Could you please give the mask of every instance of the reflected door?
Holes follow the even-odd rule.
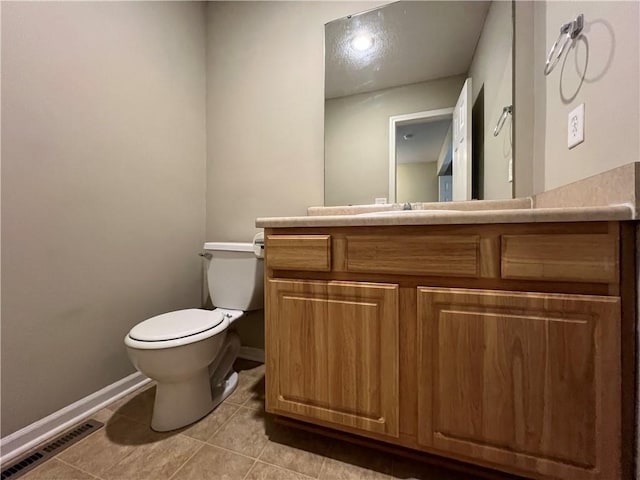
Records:
[[[452,197],[453,201],[463,201],[472,199],[472,148],[471,133],[472,81],[470,77],[465,81],[455,107],[453,115],[453,146]]]

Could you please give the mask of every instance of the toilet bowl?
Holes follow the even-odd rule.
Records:
[[[125,337],[124,341],[129,357],[136,368],[157,383],[151,426],[155,431],[168,431],[183,427],[204,417],[234,391],[238,382],[238,375],[233,370],[233,364],[241,347],[238,335],[228,328],[247,311],[263,308],[263,271],[262,260],[254,255],[253,243],[205,243],[205,249],[208,260],[207,277],[212,301],[218,308],[213,310],[187,309],[165,313],[148,319],[134,326]]]

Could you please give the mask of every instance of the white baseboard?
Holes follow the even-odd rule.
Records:
[[[25,452],[54,437],[60,433],[94,414],[111,403],[121,398],[151,381],[138,371],[104,388],[57,411],[52,414],[25,427],[5,437],[0,439],[0,463],[3,465]]]
[[[237,357],[258,362],[263,363],[265,362],[265,353],[263,349],[251,347],[242,346]]]

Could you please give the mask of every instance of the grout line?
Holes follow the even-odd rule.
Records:
[[[247,480],[249,473],[253,470],[255,466],[258,462],[259,457],[261,456],[269,443],[269,442],[268,438],[267,440],[258,455],[257,455],[253,464],[247,472],[243,478],[243,480]]]
[[[233,419],[240,410],[241,406],[232,403],[228,406],[232,406],[236,408],[234,412],[211,434],[204,442],[207,443],[215,437],[222,429],[224,427]],[[217,408],[225,404],[226,400],[220,404]]]
[[[311,476],[307,474],[280,465],[268,462],[260,458],[258,458],[256,463],[260,463],[283,470],[291,472],[301,476],[315,480],[317,480],[320,473],[320,471],[319,470],[318,476]],[[264,448],[263,451],[264,453]]]
[[[251,460],[257,460],[257,457],[252,457],[248,455],[239,452],[219,445],[206,442],[202,442],[204,443],[208,446],[220,449],[230,453],[236,454]]]
[[[195,457],[195,455],[203,449],[205,445],[203,444],[204,445],[200,445],[200,447],[195,450],[193,454],[186,459],[184,463],[180,465],[176,471],[170,476],[168,480],[172,480],[182,469],[189,461]]]
[[[101,478],[97,474],[91,473],[68,461],[65,461],[61,456],[73,451],[79,448],[90,440],[100,434],[104,431],[106,436],[107,422],[100,422],[104,424],[102,427],[83,438],[78,441],[64,450],[56,454],[52,457],[76,469],[80,470],[93,476],[96,478]],[[71,429],[75,428],[84,422],[79,422],[73,427]],[[116,416],[115,414],[108,420],[110,421]]]
[[[323,455],[323,458],[320,469],[319,470],[317,478],[319,479],[322,474],[325,467],[326,462],[329,457]]]
[[[317,453],[304,450],[303,451],[322,457],[322,461],[320,469],[318,470],[318,474],[314,477],[309,475],[287,467],[273,463],[267,461],[261,458],[269,443],[278,443],[269,440],[265,446],[262,450],[259,457],[257,459],[259,462],[264,464],[288,471],[316,480],[318,479],[325,461],[327,457],[325,455]],[[287,446],[290,448],[295,448],[297,447]]]
[[[257,463],[258,461],[259,460],[255,459],[252,465],[242,479],[243,480],[247,480],[247,479],[249,475],[250,474]]]
[[[74,465],[61,459],[62,458],[57,458],[57,456],[56,456],[52,458],[54,458],[60,462],[70,467],[80,471],[89,475],[94,478],[101,480],[103,480],[98,476],[84,469]]]

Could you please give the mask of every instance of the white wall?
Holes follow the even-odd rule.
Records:
[[[508,1],[493,1],[491,5],[468,73],[472,80],[473,100],[475,101],[482,87],[484,87],[484,199],[500,199],[513,198],[512,185],[508,180],[509,161],[512,157],[511,126],[511,116],[506,122],[500,134],[494,138],[493,131],[504,107],[513,104],[512,93],[512,46],[513,42],[512,25],[512,3]]]
[[[255,218],[261,216],[305,215],[307,206],[323,204],[324,154],[323,142],[324,102],[324,24],[334,19],[379,5],[386,2],[265,2],[217,2],[208,4],[207,97],[208,112],[207,239],[219,241],[250,241],[256,230],[254,226]]]
[[[130,2],[2,2],[2,359],[2,437],[134,372],[122,342],[131,326],[147,317],[174,309],[201,305],[201,262],[197,254],[205,238],[205,46],[203,5],[194,3]]]
[[[325,205],[372,204],[377,197],[389,197],[389,116],[398,115],[445,108],[454,106],[465,79],[463,75],[386,89],[368,93],[327,100],[325,104]]]
[[[544,54],[536,57],[535,136],[538,140],[535,162],[537,171],[543,182],[538,181],[539,189],[548,190],[640,159],[640,58],[640,6],[639,2],[579,1],[564,2],[554,1],[541,4],[534,2],[536,19],[534,43],[544,46]],[[560,25],[574,18],[579,12],[585,15],[585,27],[583,35],[566,55],[566,62],[560,61],[553,72],[547,77],[541,75],[546,54],[558,35]],[[567,146],[567,116],[580,103],[585,103],[585,142],[570,150]]]

